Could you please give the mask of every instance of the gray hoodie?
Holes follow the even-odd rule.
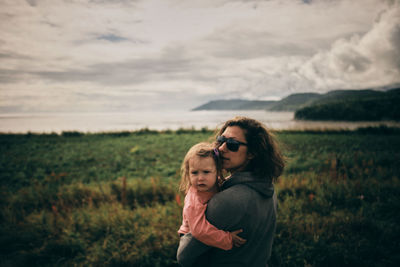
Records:
[[[248,241],[241,247],[226,251],[213,247],[209,247],[192,237],[190,233],[181,237],[177,255],[178,262],[184,267],[191,266],[244,266],[265,267],[270,257],[272,245],[276,224],[276,200],[272,184],[265,179],[259,179],[255,177],[249,172],[239,172],[233,174],[222,186],[222,191],[218,193],[209,201],[206,213],[207,220],[218,228],[227,231],[231,231],[243,229],[243,233],[238,234]]]

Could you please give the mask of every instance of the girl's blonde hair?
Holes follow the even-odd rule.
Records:
[[[211,143],[201,142],[191,147],[185,156],[181,166],[181,179],[179,189],[182,192],[186,194],[190,187],[189,164],[190,159],[194,158],[195,156],[204,158],[209,157],[213,158],[214,160],[217,172],[217,186],[219,186],[220,181],[218,180],[222,178],[221,171],[222,173],[222,166],[218,150],[217,151]]]

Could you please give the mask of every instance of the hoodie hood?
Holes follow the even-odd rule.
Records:
[[[272,197],[274,193],[274,189],[273,184],[269,182],[253,176],[251,172],[235,172],[237,173],[232,174],[229,179],[228,179],[222,184],[222,188],[220,189],[224,190],[230,187],[238,184],[242,184],[247,186],[251,188],[261,194],[263,197],[268,198]]]

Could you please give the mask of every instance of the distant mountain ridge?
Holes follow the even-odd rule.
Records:
[[[230,100],[214,100],[193,109],[191,110],[193,111],[206,110],[263,110],[267,109],[270,105],[274,104],[277,101],[249,100],[234,99]]]
[[[370,89],[360,90],[335,90],[324,94],[312,93],[300,93],[292,94],[279,101],[245,100],[238,99],[226,100],[217,100],[209,102],[193,109],[193,111],[204,110],[256,110],[279,111],[295,111],[295,119],[310,120],[331,120],[354,121],[381,120],[393,120],[400,121],[400,88],[395,88],[385,91],[378,91]]]
[[[268,110],[275,111],[294,111],[299,108],[306,105],[311,103],[315,100],[321,97],[321,95],[317,93],[295,93],[297,94],[292,94],[287,97],[286,97],[279,101],[277,101],[271,105],[268,109]]]
[[[211,101],[192,109],[192,111],[207,110],[259,110],[282,111],[294,111],[301,107],[311,103],[322,96],[321,94],[313,93],[296,93],[288,96],[279,101],[248,100],[239,99],[223,100],[215,100]]]
[[[192,109],[192,111],[207,110],[257,110],[280,111],[295,111],[304,107],[319,104],[325,104],[344,100],[371,99],[380,98],[390,92],[394,92],[396,90],[400,90],[398,87],[387,91],[378,91],[370,89],[360,90],[335,90],[324,94],[312,93],[298,93],[292,94],[278,101],[247,100],[240,99],[222,100],[215,100],[211,101]]]

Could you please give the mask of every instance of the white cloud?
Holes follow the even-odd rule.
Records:
[[[346,89],[349,88],[355,89],[360,88],[377,87],[400,83],[400,4],[397,2],[379,14],[370,31],[362,35],[355,35],[350,38],[337,40],[332,46],[330,50],[318,53],[299,68],[298,74],[314,84],[315,88],[324,90],[342,88]]]

